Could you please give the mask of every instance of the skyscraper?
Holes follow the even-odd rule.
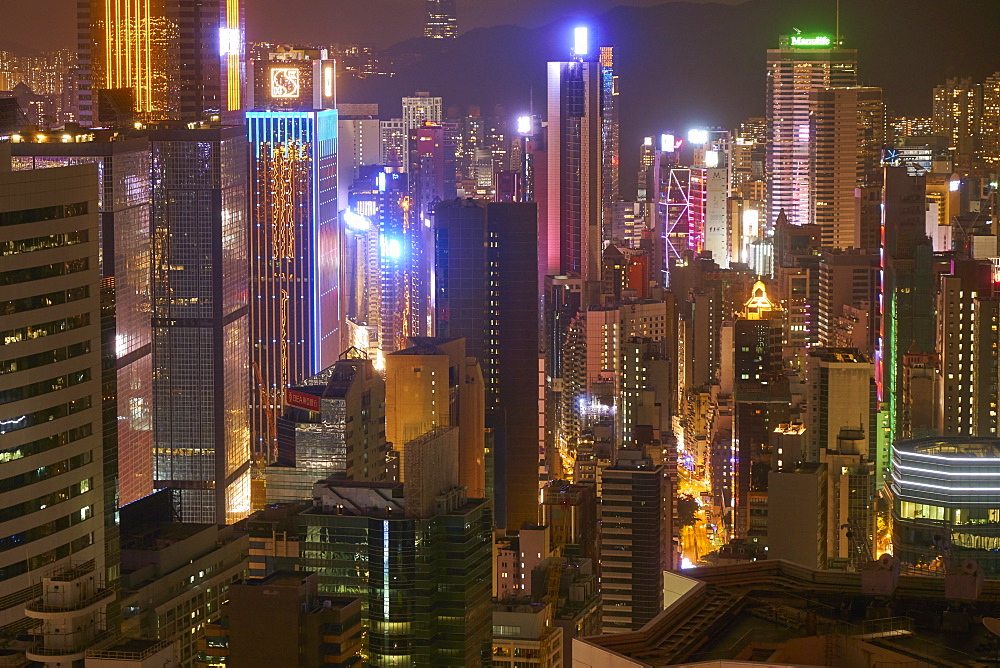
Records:
[[[423,127],[428,122],[439,124],[443,121],[442,98],[431,96],[429,92],[419,91],[412,96],[402,97],[402,110],[403,150],[399,157],[404,171],[408,170],[408,163],[412,148],[410,141],[410,131]],[[384,137],[383,142],[387,142]]]
[[[671,543],[670,510],[670,484],[662,466],[655,466],[650,460],[636,456],[622,459],[615,465],[604,469],[600,510],[600,553],[603,633],[620,633],[637,630],[656,616],[663,608],[663,572],[672,568],[669,547]],[[637,453],[623,450],[623,454],[636,455]]]
[[[883,472],[889,468],[889,445],[910,428],[903,422],[907,413],[903,401],[904,364],[907,353],[932,353],[935,348],[934,284],[932,246],[925,233],[925,177],[909,176],[905,167],[885,167],[882,214],[881,286],[878,297],[880,330],[878,349],[876,353],[876,373],[880,402],[885,402],[888,413],[887,438],[884,447],[880,441],[876,461],[877,489],[881,486]]]
[[[464,339],[416,338],[409,347],[386,356],[386,414],[385,427],[386,437],[399,453],[402,471],[406,470],[406,444],[441,426],[458,426],[459,481],[474,495],[485,495],[485,395],[481,368],[478,359],[467,356]]]
[[[437,39],[454,38],[458,37],[458,30],[456,6],[456,0],[425,0],[426,6],[426,21],[424,29],[424,37]]]
[[[64,132],[25,133],[21,141],[11,144],[12,168],[16,171],[92,163],[98,165],[99,197],[101,291],[104,305],[102,328],[103,355],[116,382],[115,391],[104,396],[107,408],[115,410],[119,464],[118,505],[125,505],[153,492],[152,372],[152,348],[150,274],[151,247],[150,232],[150,145],[146,138],[125,138],[113,132],[87,133],[74,142],[62,141]]]
[[[154,486],[176,488],[182,521],[227,524],[246,517],[250,510],[249,470],[250,447],[247,370],[249,366],[247,219],[247,149],[244,128],[229,126],[183,128],[150,126],[142,133],[150,139],[152,154],[152,274],[153,312]]]
[[[250,314],[253,374],[252,427],[255,455],[267,455],[276,445],[268,426],[268,412],[280,413],[285,389],[331,366],[345,346],[341,299],[340,236],[337,225],[336,174],[337,114],[336,110],[296,110],[248,111],[247,122],[251,146],[251,197],[253,224],[250,239],[251,295]]]
[[[446,201],[437,207],[435,233],[436,331],[439,336],[465,338],[468,356],[479,358],[486,387],[487,427],[492,429],[494,441],[495,499],[498,526],[519,527],[526,521],[537,521],[539,447],[544,439],[540,436],[539,369],[540,350],[536,275],[537,219],[535,203],[490,203],[485,206],[470,199]]]
[[[810,159],[810,92],[817,87],[857,86],[857,51],[852,49],[844,49],[829,36],[811,36],[793,35],[780,37],[778,49],[769,49],[767,56],[767,175],[771,182],[769,197],[770,221],[776,220],[778,213],[783,209],[791,225],[809,224],[811,183],[809,171]]]
[[[120,121],[133,111],[143,120],[178,119],[197,122],[218,115],[225,121],[237,121],[243,105],[244,68],[244,12],[241,0],[204,0],[194,3],[177,0],[152,0],[144,3],[131,0],[78,0],[80,90],[80,121],[86,125],[100,121]],[[105,110],[118,105],[117,117],[101,118],[97,110],[104,102]]]
[[[810,222],[819,226],[822,246],[844,249],[862,247],[862,227],[857,219],[855,190],[862,186],[880,185],[881,181],[881,154],[886,141],[886,114],[880,87],[839,87],[815,88],[809,93],[810,115],[810,151],[812,158],[809,176],[810,196]]]
[[[614,73],[614,51],[612,46],[602,46],[599,50],[599,60],[601,67],[601,140],[602,162],[602,198],[603,236],[606,240],[613,238],[612,227],[612,204],[621,200],[619,183],[620,135],[618,100],[618,78]]]
[[[557,275],[577,274],[586,282],[599,281],[599,269],[602,234],[602,153],[603,139],[601,66],[596,49],[591,49],[587,28],[577,28],[573,60],[548,63],[548,162],[547,229],[545,233],[546,274]]]
[[[88,644],[114,624],[118,561],[115,491],[117,460],[114,415],[103,412],[101,297],[98,258],[98,169],[95,164],[9,173],[6,155],[0,157],[0,252],[4,257],[0,278],[0,335],[5,359],[0,365],[0,459],[3,471],[0,486],[0,581],[6,594],[0,605],[0,637],[20,636],[35,628],[36,641],[27,652],[29,661],[81,661]],[[93,599],[86,609],[73,603],[82,590]],[[61,578],[69,594],[52,596]],[[107,389],[114,392],[114,374]]]

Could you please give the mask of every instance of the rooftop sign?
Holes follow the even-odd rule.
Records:
[[[799,35],[794,35],[790,37],[790,42],[791,46],[804,47],[809,47],[830,46],[832,42],[830,36],[820,36],[806,37]]]

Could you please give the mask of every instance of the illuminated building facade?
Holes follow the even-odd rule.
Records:
[[[120,109],[124,115],[132,111],[142,120],[170,120],[201,121],[217,115],[224,122],[239,121],[243,105],[245,70],[244,10],[241,0],[204,0],[195,4],[176,0],[80,0],[78,4],[80,88],[80,120],[84,125],[121,119],[99,117],[98,112],[102,91],[121,91],[129,88],[132,109]]]
[[[464,339],[416,338],[411,341],[412,346],[385,356],[386,400],[385,435],[399,453],[400,469],[406,474],[407,444],[436,428],[449,425],[458,427],[458,467],[460,483],[474,495],[485,496],[485,392],[482,373],[478,360],[467,356]]]
[[[391,482],[387,466],[389,447],[386,441],[386,385],[369,360],[359,355],[346,355],[333,365],[285,392],[285,413],[277,420],[278,438],[278,459],[266,471],[267,503],[292,502],[311,498],[314,482],[341,473],[353,481]]]
[[[367,166],[360,170],[362,175],[353,185],[350,196],[350,215],[345,213],[345,225],[350,247],[349,257],[353,271],[351,304],[354,310],[350,315],[354,324],[377,328],[377,351],[374,362],[379,369],[383,368],[383,356],[405,347],[407,337],[415,335],[415,329],[420,326],[410,305],[410,295],[414,288],[408,249],[413,246],[413,233],[423,235],[422,229],[418,229],[412,210],[407,175],[383,166]],[[355,340],[354,344],[363,349],[364,342]]]
[[[956,259],[951,261],[950,271],[940,276],[937,294],[937,351],[940,355],[940,379],[936,406],[940,413],[938,421],[943,435],[993,437],[997,435],[997,394],[998,321],[1000,305],[994,294],[995,266],[988,260],[968,260]]]
[[[886,447],[910,428],[903,421],[907,412],[903,404],[904,361],[907,353],[929,353],[935,350],[935,313],[933,255],[931,243],[925,235],[926,216],[925,209],[926,191],[925,176],[909,176],[905,167],[885,167],[882,207],[882,247],[881,284],[878,302],[880,327],[876,357],[876,376],[879,392],[879,401],[887,405],[886,446],[880,439],[876,462],[877,487],[881,485],[881,474],[889,467],[889,453]]]
[[[149,138],[152,152],[152,237],[154,456],[155,488],[174,487],[182,522],[230,524],[246,517],[250,510],[249,467],[250,461],[249,404],[247,371],[250,367],[247,240],[248,220],[247,146],[243,127],[224,126],[195,128],[149,127],[142,133]]]
[[[603,236],[606,240],[612,238],[612,205],[621,199],[619,179],[620,145],[620,131],[618,101],[618,78],[614,73],[614,55],[612,46],[601,46],[599,50],[599,60],[601,67],[601,101],[602,191]]]
[[[637,630],[656,616],[663,608],[663,572],[674,567],[671,560],[670,482],[663,468],[640,456],[635,458],[622,457],[616,465],[604,469],[600,509],[600,544],[602,627],[604,633],[623,633]],[[629,450],[628,455],[637,455]]]
[[[424,37],[439,39],[452,39],[458,37],[458,28],[456,6],[456,0],[425,0],[426,6],[426,21],[424,29]]]
[[[408,163],[412,148],[410,141],[410,131],[423,127],[426,122],[441,124],[443,119],[442,98],[431,96],[429,92],[419,91],[412,96],[402,97],[402,117],[403,140],[402,151],[399,156],[404,171],[408,170]]]
[[[436,208],[435,247],[436,332],[440,337],[465,338],[467,354],[480,360],[486,391],[487,428],[492,430],[494,440],[495,494],[498,526],[520,527],[523,522],[537,522],[538,475],[539,453],[543,406],[540,401],[540,351],[537,282],[537,206],[533,203],[490,203],[485,206],[470,199],[445,201]]]
[[[461,487],[444,485],[436,512],[424,514],[416,500],[427,495],[414,494],[411,486],[400,483],[363,483],[331,479],[314,485],[312,508],[299,511],[289,504],[270,507],[250,523],[251,540],[263,542],[267,547],[251,555],[251,577],[264,577],[274,570],[318,571],[318,593],[360,598],[365,632],[365,651],[369,665],[386,666],[410,665],[476,668],[491,665],[491,638],[492,504],[485,499],[469,498]]]
[[[324,50],[284,50],[269,54],[269,60],[252,61],[248,74],[247,97],[247,109],[272,111],[287,110],[299,111],[306,110],[332,109],[336,107],[336,62],[327,58]]]
[[[273,420],[280,413],[286,389],[332,365],[345,345],[341,298],[340,236],[338,229],[336,190],[338,113],[334,110],[288,110],[249,111],[246,115],[251,147],[251,203],[253,218],[250,240],[250,310],[253,386],[258,390],[251,395],[253,447],[256,456],[270,456],[276,446]]]
[[[771,222],[783,209],[791,225],[809,224],[811,182],[809,173],[810,161],[810,91],[817,87],[857,86],[857,50],[842,49],[830,36],[781,36],[778,49],[769,49],[767,53],[767,174],[770,181],[769,206]]]
[[[5,595],[0,604],[0,638],[35,635],[27,650],[28,662],[81,662],[89,643],[115,624],[118,553],[115,495],[116,466],[114,420],[102,404],[102,311],[99,264],[98,171],[96,164],[0,173],[0,332],[4,361],[0,363],[0,505],[0,579]],[[87,607],[74,605],[83,588],[91,600]],[[65,591],[52,591],[62,579]]]
[[[579,274],[585,283],[599,280],[602,233],[602,149],[603,145],[602,66],[598,59],[598,50],[591,48],[587,28],[576,28],[573,61],[548,62],[548,161],[547,190],[546,275]]]
[[[857,223],[855,192],[858,187],[881,184],[881,158],[886,139],[886,114],[881,88],[845,86],[813,89],[809,94],[811,117],[809,133],[812,159],[810,174],[810,223],[820,226],[821,246],[843,249],[862,247],[861,226]]]
[[[102,336],[105,358],[116,371],[116,392],[107,394],[108,408],[115,411],[119,462],[119,505],[125,505],[153,492],[152,351],[150,272],[151,249],[150,232],[150,162],[149,141],[144,138],[126,138],[109,133],[85,134],[68,141],[69,135],[54,133],[26,133],[21,141],[11,144],[12,168],[16,171],[92,163],[96,165],[100,187],[98,198],[101,286],[106,312],[113,315],[102,320]]]
[[[994,438],[950,437],[898,441],[892,447],[892,474],[886,485],[892,505],[891,521],[893,554],[906,565],[941,570],[951,563],[961,564],[966,559],[974,559],[989,578],[1000,574],[998,521],[1000,517],[1000,490],[995,483],[1000,477],[1000,451]]]

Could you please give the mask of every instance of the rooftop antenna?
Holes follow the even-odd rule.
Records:
[[[840,0],[836,0],[836,26],[835,30],[836,36],[836,40],[835,44],[839,47],[841,44],[839,27],[840,15]]]

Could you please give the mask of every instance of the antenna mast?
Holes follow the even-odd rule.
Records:
[[[836,0],[836,26],[835,30],[836,36],[836,45],[838,49],[841,44],[840,35],[839,25],[840,19],[840,0]]]

